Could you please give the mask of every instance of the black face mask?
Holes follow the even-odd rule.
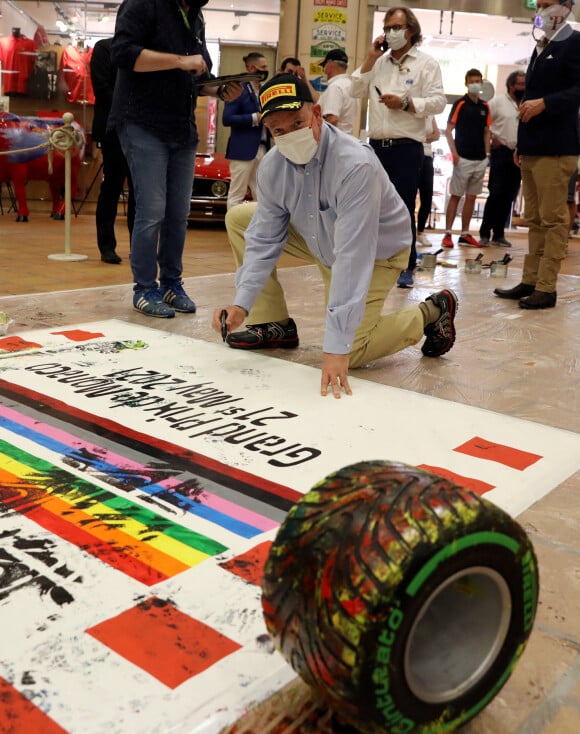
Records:
[[[519,102],[523,99],[525,92],[525,90],[521,90],[515,89],[513,91],[513,95]]]
[[[259,75],[259,78],[260,82],[264,82],[268,77],[269,73],[268,70],[256,70],[256,72],[255,73]]]

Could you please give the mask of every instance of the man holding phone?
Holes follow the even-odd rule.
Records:
[[[413,272],[416,266],[416,234],[414,209],[423,161],[423,143],[425,139],[425,117],[442,113],[447,103],[443,88],[441,71],[437,60],[417,49],[422,39],[420,23],[412,11],[405,7],[392,7],[386,13],[384,19],[384,34],[373,40],[363,64],[352,74],[351,95],[356,98],[369,95],[369,129],[370,143],[399,194],[409,210],[413,235],[411,252],[407,267],[401,274],[397,282],[398,287],[411,287],[413,283]]]

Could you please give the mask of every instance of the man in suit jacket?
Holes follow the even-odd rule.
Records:
[[[232,127],[227,146],[226,157],[230,163],[230,173],[231,179],[227,202],[228,209],[243,202],[249,187],[253,200],[256,200],[256,173],[258,165],[268,146],[267,132],[261,123],[259,96],[259,81],[243,83],[243,92],[235,101],[225,103],[222,119],[224,126]],[[252,52],[243,58],[248,73],[259,74],[263,82],[268,76],[268,66],[266,58],[260,52]]]
[[[522,178],[522,191],[525,203],[524,215],[529,228],[528,239],[528,253],[525,258],[521,283],[510,289],[495,289],[494,293],[500,297],[519,301],[520,307],[527,309],[541,309],[555,307],[557,298],[556,286],[560,265],[566,251],[569,223],[567,200],[568,183],[577,163],[580,146],[577,130],[577,119],[580,102],[580,34],[567,23],[574,0],[538,0],[534,27],[541,29],[544,33],[532,55],[527,72],[525,97],[519,108],[520,118],[518,129],[517,153],[520,158]]]

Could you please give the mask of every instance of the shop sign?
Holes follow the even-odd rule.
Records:
[[[346,25],[347,17],[347,13],[341,10],[324,9],[313,12],[313,23],[330,23]]]
[[[333,50],[338,48],[345,51],[344,47],[334,42],[329,41],[327,42],[322,42],[311,46],[310,53],[311,58],[324,58],[329,51]]]
[[[314,6],[327,6],[342,7],[346,8],[348,5],[348,0],[314,0]]]
[[[346,42],[346,33],[345,29],[333,24],[328,23],[312,28],[312,36],[313,40],[327,41],[342,42]]]

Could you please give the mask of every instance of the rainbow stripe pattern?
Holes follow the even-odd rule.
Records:
[[[0,517],[7,512],[19,512],[46,529],[114,568],[149,586],[170,578],[203,561],[230,549],[220,538],[235,537],[249,539],[278,526],[279,522],[272,517],[281,510],[273,507],[273,513],[263,514],[204,489],[193,479],[184,482],[178,478],[181,470],[148,465],[122,454],[123,443],[115,442],[116,451],[100,442],[96,433],[88,440],[29,414],[11,405],[0,404],[0,427],[25,441],[0,440]],[[133,500],[130,493],[144,495],[187,518],[182,524]],[[147,447],[138,442],[133,442],[144,456]],[[187,526],[197,522],[203,531],[194,530]],[[83,477],[72,471],[68,467],[82,471]]]

